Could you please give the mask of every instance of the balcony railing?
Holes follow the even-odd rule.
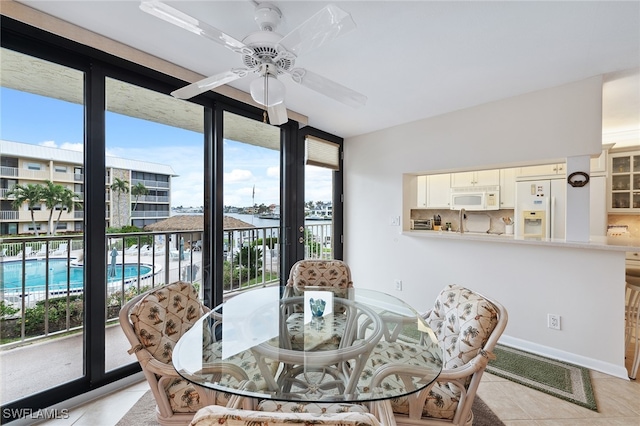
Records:
[[[139,197],[138,201],[141,202],[162,202],[167,203],[169,202],[169,198],[170,197],[166,196],[144,195]],[[134,198],[136,197],[131,197]]]
[[[145,185],[145,187],[150,188],[169,188],[169,182],[163,181],[148,180],[132,179],[131,181],[131,185],[134,186],[138,183],[141,183]]]
[[[18,168],[5,166],[0,166],[0,175],[3,176],[14,177],[18,177]]]
[[[169,211],[132,211],[131,213],[131,217],[140,218],[150,218],[167,217],[171,216]]]
[[[59,237],[4,238],[0,244],[0,264],[4,284],[0,290],[2,306],[1,331],[5,349],[25,342],[82,328],[82,314],[76,313],[83,305],[76,299],[82,297],[84,292],[84,273],[85,253],[83,235]],[[120,308],[126,300],[148,289],[179,280],[192,282],[202,291],[202,231],[184,232],[167,231],[118,234],[107,234],[105,238],[107,255],[105,260],[107,273],[103,284],[107,295],[107,321],[116,320]],[[280,256],[281,238],[279,226],[256,228],[226,229],[224,236],[223,279],[222,284],[224,294],[280,283]],[[330,223],[307,226],[305,243],[307,258],[333,258],[329,236],[332,232]],[[34,324],[34,312],[40,312],[40,323]],[[9,329],[14,331],[11,335],[7,335]]]
[[[19,218],[19,211],[0,211],[0,220],[6,221],[13,220],[18,220]]]

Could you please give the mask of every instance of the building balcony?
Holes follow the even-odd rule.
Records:
[[[0,211],[0,220],[5,221],[15,221],[19,219],[19,213],[18,211],[14,211],[8,210],[10,211]]]
[[[167,217],[167,219],[170,215],[170,211],[132,211],[131,213],[131,217],[134,218],[160,218]]]
[[[150,188],[169,188],[169,182],[161,181],[150,180],[146,180],[132,179],[131,182],[131,186],[134,186],[139,183],[142,183],[145,187]]]

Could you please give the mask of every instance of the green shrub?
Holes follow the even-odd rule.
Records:
[[[278,238],[276,237],[269,237],[265,239],[264,240],[264,245],[270,249],[273,249],[278,243]],[[257,238],[254,243],[252,243],[253,246],[262,247],[263,245],[263,238]]]
[[[0,301],[0,318],[4,318],[9,317],[15,314],[15,313],[19,312],[19,309],[15,308],[14,307],[10,305],[5,303],[4,301]]]

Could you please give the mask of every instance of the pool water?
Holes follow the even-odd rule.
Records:
[[[44,291],[46,280],[46,271],[47,265],[44,259],[25,260],[25,291]],[[0,273],[3,278],[2,282],[4,291],[20,291],[22,287],[22,261],[7,261],[0,264],[2,268]],[[67,259],[49,259],[49,291],[67,290]],[[69,288],[73,290],[83,290],[83,267],[70,265]],[[115,267],[115,274],[111,274],[112,267],[108,265],[108,282],[122,281],[123,266],[120,264]],[[138,274],[138,264],[124,264],[124,279],[137,278]],[[143,277],[151,272],[153,268],[140,264],[140,276]]]

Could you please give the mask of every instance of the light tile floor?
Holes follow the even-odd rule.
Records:
[[[585,425],[612,426],[640,426],[640,381],[628,381],[592,371],[591,376],[599,411],[595,412],[487,373],[483,377],[478,394],[507,426],[564,426]],[[144,381],[71,410],[69,419],[48,421],[40,424],[51,426],[114,426],[135,403],[150,387]]]

